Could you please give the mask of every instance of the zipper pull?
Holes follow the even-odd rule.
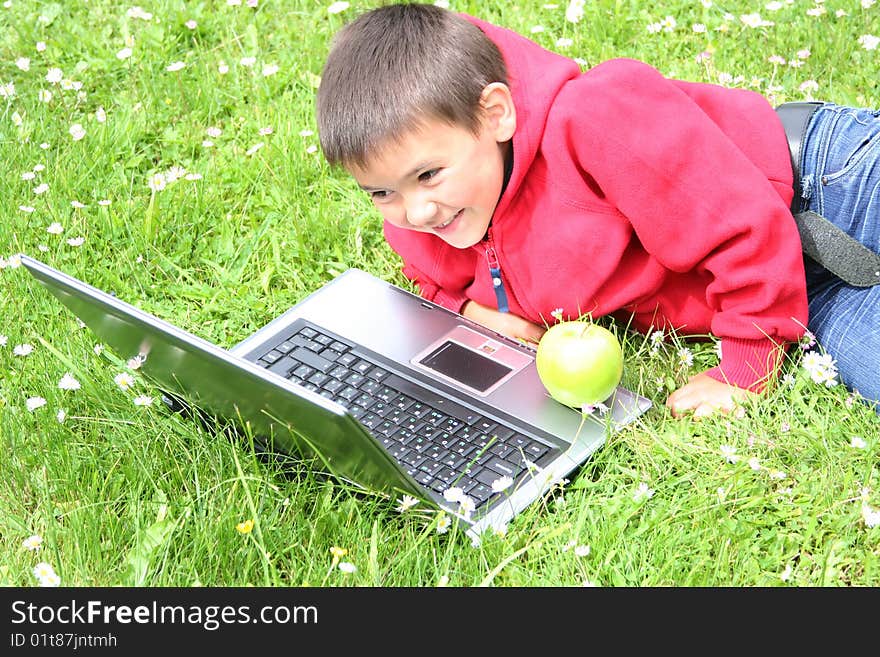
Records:
[[[494,290],[496,297],[499,312],[505,313],[509,311],[508,301],[506,291],[504,287],[500,265],[494,247],[491,243],[487,246],[485,251]]]

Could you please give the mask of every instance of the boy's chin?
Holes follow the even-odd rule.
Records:
[[[488,226],[484,227],[472,221],[458,227],[458,229],[446,233],[438,232],[434,232],[435,235],[451,246],[460,249],[467,249],[479,244],[487,236]]]
[[[448,236],[442,235],[437,235],[438,237],[451,246],[458,249],[468,249],[478,244],[482,239],[482,237],[478,238],[474,238],[470,236],[460,236],[452,235]]]

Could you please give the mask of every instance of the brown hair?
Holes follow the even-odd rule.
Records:
[[[495,45],[479,28],[457,14],[433,5],[412,3],[384,6],[361,15],[345,26],[335,36],[324,68],[317,96],[316,114],[321,147],[330,165],[364,166],[374,151],[384,142],[401,138],[405,133],[418,128],[428,119],[438,119],[467,129],[477,135],[480,127],[480,96],[484,88],[493,81],[507,83],[507,71],[502,55]]]

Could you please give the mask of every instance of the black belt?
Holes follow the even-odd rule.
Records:
[[[869,249],[824,217],[812,211],[798,212],[802,192],[800,170],[803,142],[810,120],[814,113],[823,103],[817,102],[791,102],[780,105],[776,110],[784,128],[789,147],[793,174],[793,185],[795,193],[791,208],[800,235],[803,252],[827,270],[853,286],[864,287],[880,284],[880,255]]]

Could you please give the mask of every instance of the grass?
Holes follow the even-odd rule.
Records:
[[[0,333],[0,431],[4,455],[0,485],[0,584],[35,587],[34,565],[49,562],[63,585],[462,586],[880,586],[880,530],[872,513],[880,506],[878,416],[842,387],[813,384],[794,351],[786,366],[792,378],[737,416],[674,420],[663,407],[664,396],[690,374],[716,362],[713,342],[685,342],[679,335],[661,346],[615,325],[626,355],[625,383],[656,402],[651,412],[612,437],[577,474],[515,520],[504,535],[487,535],[476,547],[456,525],[440,534],[436,516],[416,510],[400,514],[394,501],[358,493],[295,462],[261,458],[247,437],[233,440],[165,411],[161,404],[135,406],[135,396],[158,397],[158,391],[135,373],[135,387],[123,392],[113,380],[126,366],[107,350],[96,354],[94,337],[9,258],[25,252],[220,345],[232,346],[339,273],[356,266],[408,288],[368,200],[346,176],[325,166],[315,144],[312,97],[332,32],[368,3],[356,2],[339,14],[329,14],[326,4],[295,0],[257,3],[144,1],[150,19],[109,0],[59,3],[11,1],[0,10],[0,147],[5,165],[0,187]],[[496,21],[590,65],[613,56],[634,56],[681,78],[752,87],[778,102],[811,97],[878,108],[880,51],[861,46],[859,36],[880,34],[880,7],[870,2],[793,0],[770,12],[762,2],[691,3],[589,2],[577,24],[565,20],[566,3],[453,2],[451,7]],[[147,181],[177,165],[200,179],[178,178],[153,191]],[[752,28],[740,18],[755,12],[775,25]],[[81,383],[78,390],[58,389],[65,372]],[[50,83],[45,76],[55,66],[68,82]],[[31,534],[43,537],[38,551],[22,546]],[[45,398],[45,407],[27,410],[31,397]],[[21,343],[34,346],[30,356],[14,355]],[[74,123],[86,131],[81,140],[71,138]],[[652,34],[647,26],[664,21],[668,28]],[[337,563],[352,563],[357,572],[342,572]],[[57,221],[61,234],[46,232]],[[251,519],[251,531],[236,530]]]

